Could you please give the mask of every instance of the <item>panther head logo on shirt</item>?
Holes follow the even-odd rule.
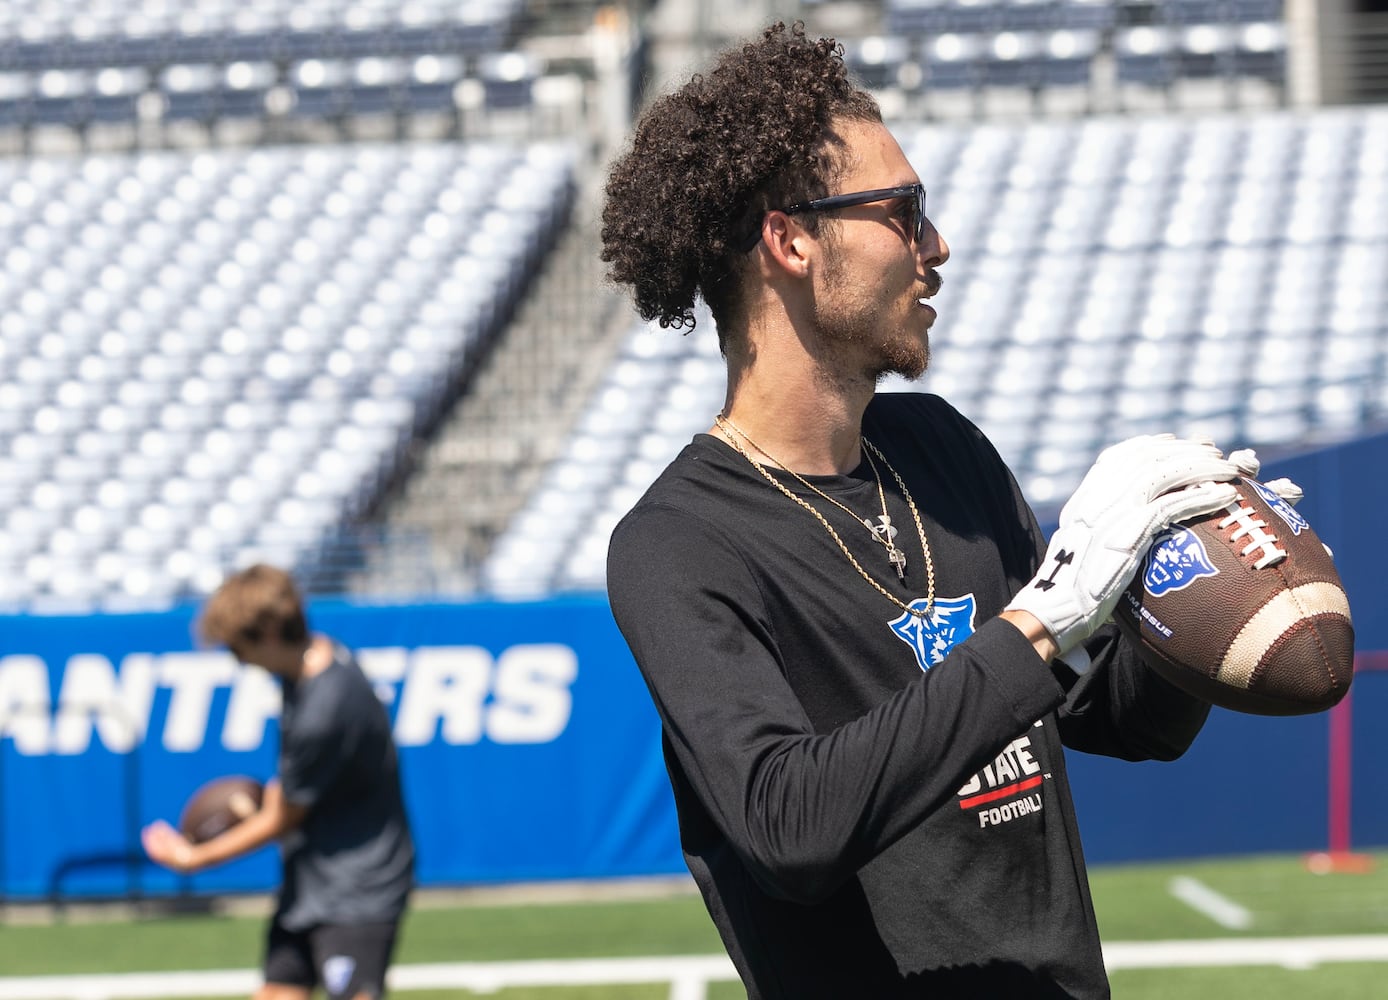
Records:
[[[907,612],[889,623],[895,634],[913,650],[919,665],[923,671],[941,662],[953,647],[974,633],[976,605],[974,595],[970,593],[961,597],[937,599],[928,617],[919,617]],[[922,610],[926,604],[925,598],[917,598],[909,607]]]

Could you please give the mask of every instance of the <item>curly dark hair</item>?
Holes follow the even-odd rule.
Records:
[[[882,121],[876,100],[853,83],[842,57],[843,49],[833,38],[810,39],[799,21],[793,25],[773,24],[758,40],[725,52],[709,75],[697,75],[677,91],[654,102],[637,125],[630,150],[616,161],[608,177],[602,227],[603,257],[613,281],[632,286],[639,315],[668,328],[693,329],[695,296],[702,296],[721,331],[739,307],[742,264],[747,246],[767,209],[825,195],[839,165],[827,141],[832,120]]]

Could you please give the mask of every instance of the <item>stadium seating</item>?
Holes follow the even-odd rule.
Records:
[[[0,128],[73,127],[152,120],[209,123],[225,119],[261,118],[278,109],[300,118],[338,118],[347,115],[453,111],[456,83],[470,74],[490,85],[489,61],[508,52],[515,39],[524,0],[424,0],[409,4],[329,1],[308,5],[282,0],[247,6],[228,0],[204,0],[176,6],[157,0],[111,0],[96,7],[68,0],[56,3],[21,0],[0,10]],[[509,79],[511,106],[528,97],[528,90]],[[281,90],[284,109],[272,108],[271,90]]]
[[[73,127],[138,122],[203,123],[270,116],[337,121],[360,114],[457,113],[460,80],[475,81],[486,110],[524,108],[547,65],[520,45],[526,13],[524,0],[420,0],[416,3],[268,0],[248,7],[230,0],[200,0],[174,6],[162,0],[108,0],[95,6],[75,0],[20,0],[0,11],[0,128]],[[869,3],[876,33],[845,37],[848,60],[870,86],[927,106],[933,93],[1089,89],[1109,85],[1108,58],[1115,60],[1119,85],[1170,90],[1177,81],[1222,80],[1260,81],[1275,101],[1287,77],[1281,3],[1269,0],[889,0],[879,9]]]
[[[908,32],[912,33],[1018,31],[1073,28],[1084,29],[1101,29],[1112,25],[1117,5],[1110,0],[888,0],[886,7],[887,21],[893,33]]]
[[[13,0],[0,9],[0,50],[8,67],[42,71],[61,68],[94,69],[107,66],[164,64],[172,62],[229,63],[250,60],[298,61],[306,58],[445,53],[479,54],[505,48],[524,6],[523,0],[415,0],[409,4],[379,0],[319,0],[309,4],[294,0],[266,0],[250,5],[233,0],[188,0],[178,3],[155,0]]]
[[[441,405],[504,319],[573,195],[574,149],[403,145],[0,160],[0,607],[156,601],[204,592],[228,566],[258,555],[293,565],[314,589],[335,589],[339,541],[393,473],[401,448]],[[1199,423],[1222,438],[1280,445],[1341,433],[1384,414],[1384,119],[1349,112],[1297,116],[899,129],[929,186],[940,226],[954,246],[927,388],[946,394],[989,431],[1038,506],[1062,499],[1100,442],[1130,429]],[[315,120],[458,110],[461,94],[506,121],[524,118],[544,65],[515,50],[523,0],[421,0],[417,3],[168,0],[19,0],[0,11],[0,129],[142,121]],[[1092,88],[1096,64],[1111,57],[1120,85],[1162,88],[1197,78],[1284,80],[1286,37],[1276,0],[886,0],[879,35],[847,40],[846,58],[870,86],[912,93]],[[705,426],[722,397],[722,368],[710,330],[688,337],[636,331],[559,461],[498,543],[479,584],[502,593],[600,587],[607,532],[682,441]]]
[[[1209,433],[1225,446],[1255,445],[1267,454],[1343,437],[1388,419],[1388,108],[1143,119],[1101,118],[1024,126],[897,126],[897,133],[930,190],[932,217],[953,247],[932,338],[933,365],[919,386],[889,379],[888,391],[937,391],[983,427],[1013,469],[1031,502],[1044,512],[1065,500],[1102,446],[1132,434],[1161,430]],[[483,570],[483,587],[508,594],[601,588],[607,539],[614,524],[693,434],[708,428],[723,399],[723,366],[707,316],[689,337],[638,325],[581,419],[566,451],[501,538]]]
[[[371,501],[413,435],[432,419],[503,321],[571,205],[575,151],[566,145],[477,144],[324,146],[188,153],[167,152],[0,161],[0,525],[0,606],[145,604],[205,592],[229,567],[257,557],[302,569],[318,557],[321,542]]]
[[[886,33],[867,60],[851,45],[848,60],[870,86],[883,89],[920,76],[910,69],[919,59],[929,88],[1022,88],[1034,90],[1089,85],[1104,74],[1095,71],[1100,56],[1113,56],[1119,83],[1167,89],[1179,80],[1252,78],[1279,85],[1286,79],[1285,55],[1286,43],[1281,6],[1277,0],[1147,0],[1128,2],[1105,0],[889,0],[885,8]]]

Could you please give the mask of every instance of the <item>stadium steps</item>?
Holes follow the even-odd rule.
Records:
[[[546,258],[540,275],[466,390],[430,440],[419,444],[410,473],[393,493],[384,499],[374,519],[385,534],[395,537],[427,537],[427,547],[407,546],[403,559],[411,564],[427,557],[429,566],[399,565],[402,551],[385,545],[353,582],[352,590],[378,592],[391,581],[429,579],[445,594],[471,591],[476,572],[494,540],[536,484],[540,474],[557,455],[630,325],[629,307],[617,291],[605,284],[599,253],[601,185],[605,172],[591,166],[581,171],[573,217]]]

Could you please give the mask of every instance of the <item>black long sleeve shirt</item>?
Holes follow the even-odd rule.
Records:
[[[935,613],[922,623],[864,581],[820,522],[772,485],[737,452],[708,434],[695,437],[617,528],[609,550],[608,585],[612,607],[660,713],[685,857],[752,1000],[924,997],[1107,997],[1109,993],[1061,746],[1134,759],[1176,757],[1193,741],[1209,709],[1145,669],[1111,627],[1090,640],[1093,667],[1078,680],[1065,666],[1048,667],[999,612],[1035,571],[1045,542],[1013,478],[980,432],[938,396],[884,393],[869,404],[863,430],[905,481],[921,516],[935,570]],[[923,604],[928,574],[912,514],[887,468],[882,469],[888,512],[908,561],[905,583],[898,580],[882,546],[862,523],[781,473],[781,481],[821,512],[866,571],[905,603]],[[864,519],[882,513],[876,482],[866,461],[849,475],[808,478]]]

